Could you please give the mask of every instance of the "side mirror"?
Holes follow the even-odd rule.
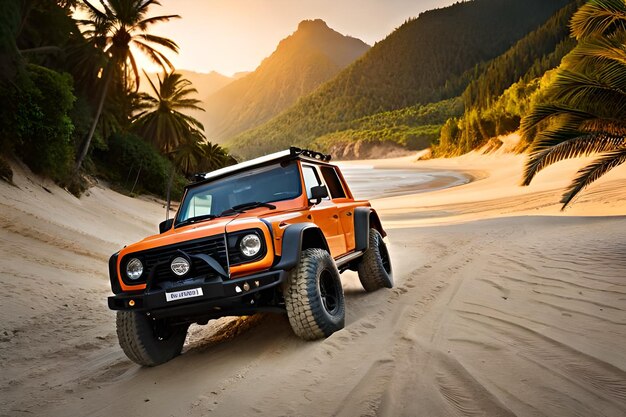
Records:
[[[318,186],[316,186],[311,188],[311,197],[308,201],[314,201],[316,202],[312,204],[319,204],[323,198],[325,198],[329,197],[329,194],[326,186],[322,185]]]
[[[173,218],[164,221],[159,224],[159,231],[161,234],[165,232],[171,228],[173,224],[174,220]]]

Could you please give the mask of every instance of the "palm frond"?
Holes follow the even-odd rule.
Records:
[[[609,35],[617,31],[626,29],[626,3],[622,0],[590,0],[575,13],[571,21],[571,25],[572,35],[578,39],[594,36],[598,36]]]
[[[107,5],[105,1],[101,0],[99,0],[100,3],[105,10],[106,15],[110,18],[115,16],[115,14]]]
[[[186,97],[191,94],[198,94],[198,92],[196,88],[191,87],[185,88],[181,86],[183,88],[181,88],[172,95],[172,99],[176,100],[180,100],[185,98]]]
[[[107,19],[107,14],[104,13],[97,8],[93,5],[87,0],[83,0],[84,4],[89,8],[91,13],[96,17],[100,19],[105,20]]]
[[[152,89],[153,90],[157,97],[157,99],[153,99],[156,101],[161,100],[161,96],[159,90],[160,89],[157,89],[155,85],[150,78],[150,77],[146,71],[144,69],[143,72],[148,81],[149,82]]]
[[[580,42],[577,46],[567,57],[566,62],[575,63],[578,61],[590,58],[612,61],[622,65],[626,65],[626,50],[624,47],[626,40],[624,35],[620,33],[620,36],[606,37],[595,37],[586,39]]]
[[[532,143],[534,138],[530,137],[539,125],[547,121],[558,118],[561,118],[561,124],[569,124],[574,130],[582,121],[598,118],[595,114],[569,106],[570,105],[550,103],[552,104],[539,104],[534,106],[529,113],[522,119],[520,128],[525,139]]]
[[[589,133],[598,133],[602,132],[610,135],[619,136],[626,136],[626,120],[613,118],[604,118],[598,117],[598,118],[586,120],[580,123],[580,130]]]
[[[181,99],[183,100],[178,99],[173,102],[172,107],[172,108],[179,109],[189,109],[201,111],[205,111],[205,109],[197,105],[202,103],[202,101],[195,99]]]
[[[604,72],[598,71],[592,75],[562,69],[554,81],[549,91],[555,101],[560,102],[566,102],[570,107],[577,108],[581,104],[585,104],[589,102],[612,103],[622,106],[626,103],[626,79],[622,76],[626,72],[624,68],[611,74]]]
[[[582,169],[578,171],[578,175],[573,181],[563,195],[561,203],[563,203],[562,210],[566,207],[578,193],[614,168],[626,162],[626,148],[622,148],[614,151],[609,152]]]
[[[160,45],[177,53],[179,49],[177,43],[170,39],[163,37],[145,33],[136,35],[137,37],[143,39],[148,42]]]
[[[181,18],[181,16],[179,15],[164,15],[162,16],[157,16],[144,19],[138,22],[136,25],[139,29],[143,31],[146,30],[149,25],[160,22],[166,22],[172,19]]]
[[[135,92],[137,92],[139,88],[140,82],[140,78],[137,65],[134,57],[132,53],[128,53],[128,58],[131,64],[132,69],[135,77],[136,86],[135,88]]]
[[[161,66],[165,70],[167,65],[171,71],[174,67],[170,60],[163,54],[159,51],[144,43],[133,39],[134,44],[155,63]]]
[[[548,166],[563,160],[616,150],[626,147],[626,137],[622,136],[614,136],[602,133],[587,134],[581,135],[580,132],[561,132],[552,134],[552,139],[546,139],[541,146],[536,148],[537,150],[530,155],[525,166],[524,175],[521,185],[528,186],[537,173]],[[546,138],[551,135],[544,133]]]

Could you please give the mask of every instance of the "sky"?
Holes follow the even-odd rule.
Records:
[[[420,12],[449,5],[459,0],[317,0],[313,1],[297,0],[160,0],[162,6],[152,6],[148,15],[177,14],[183,18],[153,25],[150,32],[156,35],[169,37],[180,45],[179,56],[169,55],[176,68],[205,72],[216,71],[229,76],[237,72],[254,70],[262,60],[273,52],[279,41],[295,31],[299,22],[305,19],[322,18],[332,28],[340,33],[358,38],[371,45],[383,39],[408,18],[417,16]],[[138,63],[150,70],[154,70],[145,58]]]

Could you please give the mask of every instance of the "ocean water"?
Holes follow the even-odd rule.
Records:
[[[371,199],[427,192],[452,187],[469,183],[471,178],[459,172],[447,171],[424,171],[401,169],[381,169],[370,166],[363,166],[343,165],[339,164],[342,172],[355,198],[360,199]]]

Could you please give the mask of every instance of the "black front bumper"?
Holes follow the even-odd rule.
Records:
[[[194,316],[201,315],[214,316],[243,315],[260,311],[273,311],[279,308],[272,308],[256,303],[257,295],[266,290],[274,288],[286,280],[288,272],[284,270],[275,270],[230,280],[225,280],[219,277],[205,278],[195,278],[175,283],[163,283],[167,285],[144,292],[132,293],[123,293],[108,297],[109,308],[113,310],[134,311],[146,311],[157,317]],[[168,301],[166,295],[182,291],[200,289],[203,294],[187,298],[177,299]]]

